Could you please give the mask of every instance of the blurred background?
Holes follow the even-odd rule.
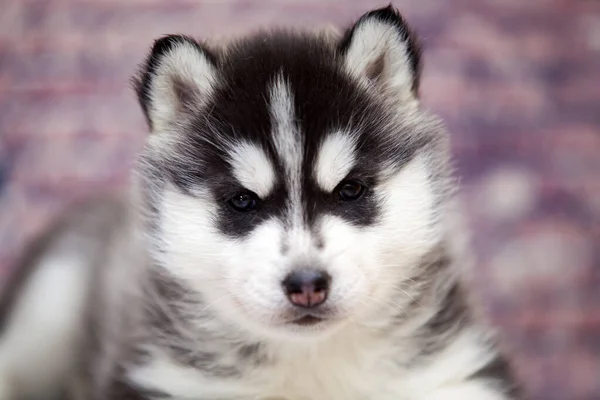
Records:
[[[518,370],[532,399],[600,399],[600,0],[410,0],[394,2],[421,36],[426,55],[421,90],[424,105],[442,116],[451,130],[478,262],[473,274],[479,299],[509,344]],[[199,37],[240,35],[259,26],[287,25],[314,28],[329,24],[345,26],[371,8],[388,4],[384,1],[348,0],[5,0],[0,2],[0,279],[5,280],[22,248],[71,202],[125,185],[130,165],[145,138],[146,128],[128,81],[156,37],[169,33],[187,33]]]

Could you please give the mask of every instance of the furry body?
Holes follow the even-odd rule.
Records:
[[[500,400],[517,398],[514,381],[489,329],[475,316],[459,276],[466,260],[458,225],[446,134],[436,119],[420,108],[418,97],[420,55],[416,39],[397,11],[390,7],[368,13],[341,36],[283,32],[260,33],[221,47],[212,47],[183,36],[168,36],[156,42],[135,83],[139,98],[152,132],[136,169],[131,197],[82,208],[48,235],[22,268],[31,272],[18,293],[4,301],[0,346],[0,391],[3,399],[48,398],[49,393],[73,399],[318,400]],[[327,275],[326,300],[317,307],[296,307],[282,285],[291,274],[307,270]]]

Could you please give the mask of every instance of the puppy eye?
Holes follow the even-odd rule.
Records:
[[[235,210],[241,212],[247,212],[251,211],[256,208],[259,201],[258,196],[252,192],[249,191],[245,192],[241,192],[232,197],[227,203]]]
[[[346,180],[341,182],[337,187],[335,191],[340,200],[345,201],[353,201],[357,200],[364,194],[366,187],[362,183],[355,181],[350,180]]]

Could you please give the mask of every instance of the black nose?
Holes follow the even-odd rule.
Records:
[[[291,303],[298,307],[311,308],[318,306],[326,301],[331,279],[331,278],[326,272],[317,270],[300,270],[290,273],[283,282],[283,286],[286,294]]]

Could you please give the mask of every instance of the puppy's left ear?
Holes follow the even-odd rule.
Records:
[[[391,95],[400,100],[409,102],[418,100],[419,81],[421,61],[420,56],[420,48],[414,34],[396,8],[391,5],[364,14],[345,34],[339,45],[339,50],[343,57],[346,68],[351,75],[372,85],[383,93]]]

